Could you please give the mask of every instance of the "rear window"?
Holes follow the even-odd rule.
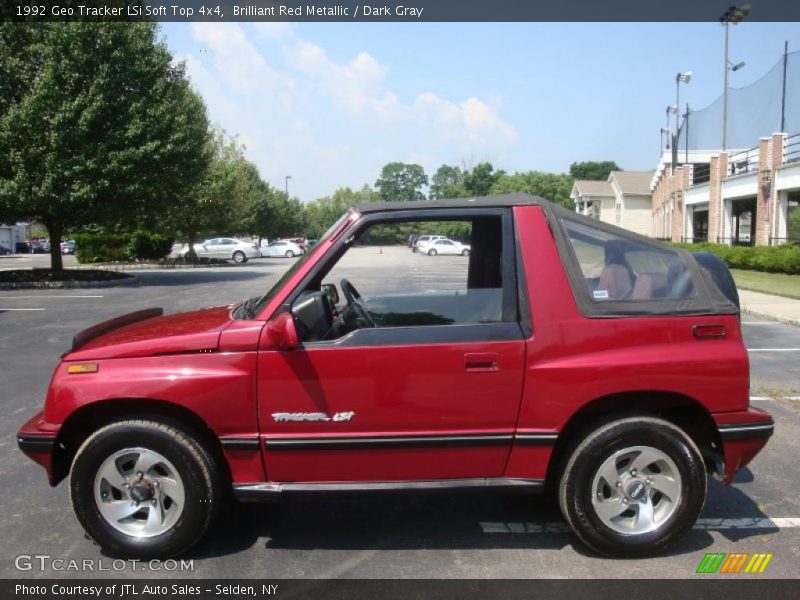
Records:
[[[696,292],[690,271],[678,253],[667,248],[646,243],[572,220],[563,218],[562,223],[576,257],[590,297],[594,302],[623,301],[637,302],[652,300],[680,300],[696,297]]]

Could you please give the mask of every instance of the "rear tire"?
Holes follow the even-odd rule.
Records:
[[[675,544],[691,529],[701,512],[706,498],[707,478],[703,461],[697,446],[681,429],[662,419],[640,416],[613,421],[591,432],[572,453],[561,476],[559,487],[559,504],[564,517],[582,542],[600,554],[619,557],[639,557],[659,554]]]
[[[437,254],[437,253],[436,249],[431,249],[428,251],[428,255],[431,256],[436,256]]]
[[[294,256],[294,252],[291,250],[287,250],[285,254],[286,257],[289,258],[293,258]]]
[[[223,496],[220,469],[205,448],[189,433],[159,422],[140,420],[127,420],[110,424],[93,433],[80,447],[73,462],[70,477],[71,499],[74,512],[87,533],[92,539],[113,556],[146,560],[179,555],[197,543],[210,527],[218,513]]]
[[[247,262],[247,258],[243,251],[237,251],[235,252],[234,252],[232,257],[235,263],[242,264]]]

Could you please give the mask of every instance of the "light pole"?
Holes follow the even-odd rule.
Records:
[[[669,141],[670,133],[670,115],[673,110],[673,106],[666,106],[666,129],[661,130],[666,134],[667,139],[666,146],[666,150],[670,150],[670,139]]]
[[[751,7],[749,3],[737,8],[732,6],[720,17],[720,22],[724,28],[724,78],[723,101],[722,145],[722,150],[725,151],[727,147],[727,119],[728,97],[728,70],[735,71],[745,66],[743,62],[736,65],[731,64],[728,57],[729,39],[728,32],[730,23],[736,25],[744,19],[749,13]]]
[[[674,174],[676,166],[677,159],[677,151],[678,137],[680,122],[679,124],[680,111],[679,109],[680,105],[680,84],[683,83],[688,85],[692,76],[692,71],[686,71],[688,72],[676,74],[676,103],[674,108],[675,114],[675,132],[673,140],[673,155],[676,159],[673,163],[672,168]]]
[[[285,175],[285,193],[288,201],[289,198],[288,189],[288,182],[292,177],[291,175],[287,175],[286,177]]]

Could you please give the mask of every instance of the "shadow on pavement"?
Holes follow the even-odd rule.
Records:
[[[162,286],[183,286],[197,284],[233,282],[240,282],[252,280],[268,276],[273,272],[266,269],[257,271],[247,270],[236,271],[236,267],[222,267],[224,268],[201,270],[167,270],[163,272],[147,272],[137,273],[137,282],[130,285],[139,287]]]
[[[339,494],[322,494],[288,495],[261,503],[241,503],[225,513],[216,528],[188,557],[200,559],[234,554],[263,543],[263,549],[312,550],[517,549],[557,550],[569,546],[582,555],[596,557],[567,530],[542,533],[484,533],[480,522],[546,524],[563,522],[554,497],[501,492],[485,493],[470,492]],[[766,518],[755,502],[736,487],[724,487],[713,481],[709,481],[709,501],[700,518]],[[709,530],[694,529],[667,555],[682,555],[711,547],[715,541]],[[722,535],[733,541],[778,532],[762,529],[721,530]]]

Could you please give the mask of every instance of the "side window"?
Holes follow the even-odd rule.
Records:
[[[591,298],[594,302],[613,301],[633,301],[684,299],[694,297],[696,293],[689,271],[678,253],[667,248],[649,244],[569,219],[563,219],[562,222],[569,238]]]
[[[468,325],[502,323],[504,315],[503,262],[503,223],[500,214],[459,221],[412,221],[373,225],[361,232],[329,270],[295,301],[292,307],[302,341],[335,340],[357,329],[366,328],[397,328]],[[460,253],[439,254],[413,251],[406,243],[409,235],[436,229],[461,243]],[[450,239],[437,239],[434,244],[456,246]]]

